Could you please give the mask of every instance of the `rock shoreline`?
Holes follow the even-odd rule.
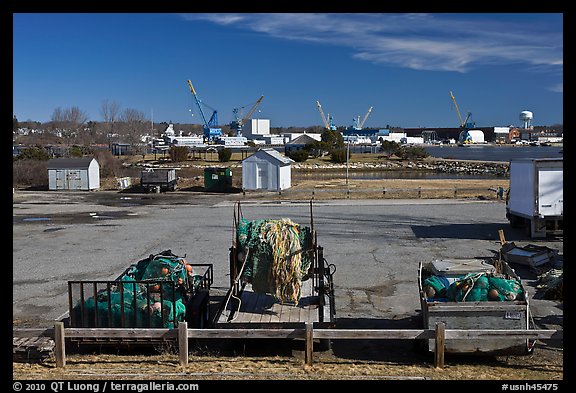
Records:
[[[441,173],[446,173],[476,175],[492,175],[505,177],[509,176],[509,163],[505,162],[485,161],[473,161],[430,158],[416,161],[406,160],[392,159],[380,162],[348,163],[348,170],[357,171],[377,171],[381,170],[390,171],[398,170],[407,171],[431,171]],[[292,170],[305,172],[308,171],[322,170],[339,172],[346,169],[346,164],[325,163],[323,164],[302,162],[304,163],[295,163],[291,164]],[[203,169],[214,165],[181,164],[178,168],[190,168]],[[226,166],[232,169],[242,169],[242,163],[221,163],[222,166]],[[131,166],[156,168],[166,166],[161,164],[149,164],[128,165]]]
[[[350,163],[347,169],[356,171],[363,170],[406,170],[429,171],[444,173],[452,173],[476,175],[481,174],[501,176],[505,177],[509,175],[509,164],[502,162],[464,161],[449,160],[417,161],[399,161],[392,160],[380,163]],[[312,171],[320,169],[340,171],[346,169],[346,164],[318,164],[296,163],[291,165],[293,170],[308,171]]]

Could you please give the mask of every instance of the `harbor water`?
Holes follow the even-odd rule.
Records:
[[[451,146],[442,145],[438,146],[425,146],[425,149],[431,157],[459,160],[506,162],[517,159],[528,158],[563,158],[563,146],[505,146],[489,144],[485,145]],[[492,174],[445,173],[432,171],[379,170],[362,171],[349,170],[348,179],[365,180],[396,179],[494,179],[502,177]],[[345,176],[345,172],[323,171],[302,172],[292,171],[292,177],[296,180],[323,180]],[[374,147],[351,146],[351,154],[369,153],[380,154]]]

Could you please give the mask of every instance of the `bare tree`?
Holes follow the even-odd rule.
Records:
[[[86,113],[76,106],[71,106],[73,107],[63,109],[59,107],[55,108],[51,118],[54,129],[60,131],[62,137],[68,142],[73,141],[82,136],[83,129],[88,117]]]
[[[66,108],[64,112],[64,116],[69,128],[72,133],[72,139],[75,143],[86,144],[90,143],[90,137],[89,132],[86,132],[85,128],[88,117],[86,113],[76,106],[69,107],[71,108]]]
[[[111,145],[112,138],[114,137],[115,127],[115,123],[119,120],[120,114],[120,104],[115,101],[110,101],[107,99],[102,102],[100,113],[105,124],[106,125],[107,137],[109,145]]]
[[[144,112],[131,108],[126,108],[121,115],[121,119],[123,122],[123,130],[122,134],[125,139],[125,141],[131,145],[131,150],[135,153],[141,153],[143,146],[142,138],[146,133],[147,122]]]

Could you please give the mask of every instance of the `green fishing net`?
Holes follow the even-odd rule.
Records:
[[[301,226],[288,219],[284,218],[277,220],[261,220],[249,221],[245,219],[241,219],[237,228],[239,260],[246,259],[242,275],[243,280],[252,284],[254,292],[273,294],[279,301],[298,303],[301,296],[301,289],[302,281],[306,279],[313,260],[314,255],[312,234],[310,228]]]
[[[95,296],[88,297],[84,302],[78,301],[73,310],[75,320],[81,322],[81,326],[90,327],[155,327],[174,328],[178,322],[186,320],[186,305],[191,292],[202,282],[202,276],[194,273],[184,259],[167,252],[156,255],[152,255],[130,266],[120,278],[104,287],[100,287]]]

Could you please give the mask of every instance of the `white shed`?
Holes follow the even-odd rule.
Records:
[[[253,154],[242,161],[242,188],[246,190],[257,190],[280,191],[291,187],[291,165],[294,161],[275,150],[270,148],[264,148],[257,151]]]
[[[59,158],[53,159],[48,162],[48,168],[49,190],[95,190],[100,188],[100,180],[99,165],[96,159],[91,157],[84,157],[80,158]]]

